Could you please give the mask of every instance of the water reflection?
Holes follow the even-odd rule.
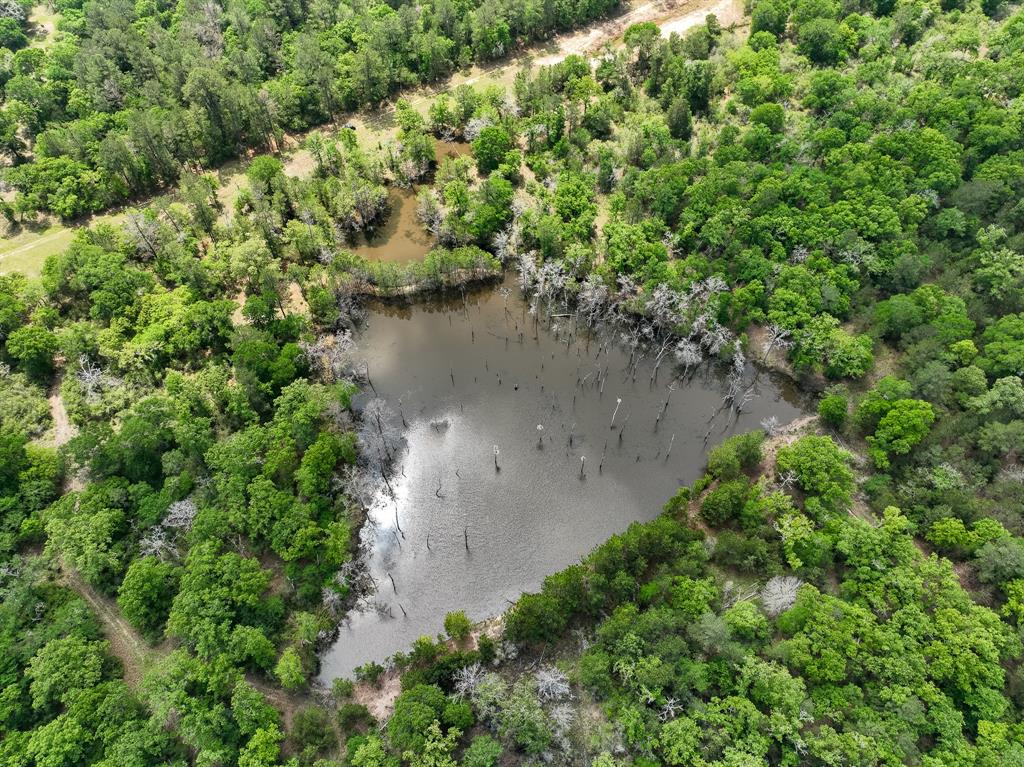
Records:
[[[652,385],[648,360],[629,373],[629,353],[607,337],[574,332],[571,318],[561,318],[536,329],[516,288],[505,287],[454,299],[406,306],[375,306],[359,342],[377,392],[408,421],[407,449],[399,455],[391,483],[394,493],[379,493],[363,533],[369,552],[369,570],[378,588],[341,628],[337,643],[324,654],[322,676],[328,681],[369,660],[383,660],[421,635],[441,632],[445,612],[462,608],[475,620],[499,613],[523,591],[537,589],[544,576],[566,566],[633,521],[653,519],[677,487],[698,477],[707,447],[734,432],[756,428],[763,417],[774,414],[784,424],[801,414],[794,394],[763,374],[757,381],[758,395],[736,419],[721,415],[708,426],[725,390],[721,376],[706,370],[670,394],[668,365]],[[495,471],[493,447],[498,445],[500,471]],[[616,399],[623,399],[611,428]],[[580,456],[587,458],[583,478]]]

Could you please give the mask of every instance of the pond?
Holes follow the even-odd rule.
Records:
[[[435,240],[423,227],[416,216],[418,187],[406,188],[391,186],[388,191],[389,209],[385,221],[371,232],[356,235],[350,245],[350,250],[368,260],[402,262],[422,260],[435,244]],[[435,156],[439,164],[445,160],[468,154],[471,148],[466,142],[445,142],[435,138]]]
[[[404,306],[374,305],[358,343],[376,392],[406,421],[404,449],[396,453],[391,489],[377,495],[363,533],[375,592],[342,624],[336,643],[322,655],[322,680],[351,675],[354,668],[370,660],[382,661],[419,637],[442,632],[445,613],[462,609],[475,621],[501,613],[522,592],[538,589],[544,577],[572,563],[632,522],[653,519],[676,489],[702,473],[706,450],[730,434],[758,428],[762,418],[774,414],[783,425],[802,414],[796,392],[765,373],[747,372],[758,394],[737,418],[717,412],[725,389],[724,377],[712,368],[668,389],[673,372],[666,363],[652,384],[650,360],[644,360],[630,373],[630,353],[607,334],[574,333],[571,318],[555,318],[535,324],[517,287],[509,280],[502,287]],[[500,449],[495,469],[494,446]]]
[[[405,262],[413,260],[422,260],[434,245],[434,239],[422,226],[416,216],[417,201],[415,189],[392,187],[388,191],[389,210],[383,223],[371,232],[361,233],[355,236],[349,247],[352,252],[372,261],[384,261]]]

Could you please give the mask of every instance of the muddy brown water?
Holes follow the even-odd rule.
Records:
[[[416,190],[393,187],[388,190],[389,204],[389,211],[384,223],[371,232],[357,235],[349,246],[350,251],[369,260],[403,262],[422,259],[434,245],[434,238],[421,226],[416,216]]]
[[[714,419],[707,445],[703,438],[725,390],[723,373],[705,369],[673,391],[657,430],[654,423],[666,400],[672,372],[666,363],[652,385],[650,359],[640,362],[635,378],[628,372],[630,353],[607,334],[574,333],[571,318],[534,323],[516,285],[507,283],[460,297],[399,306],[374,305],[358,343],[378,395],[404,414],[406,448],[397,454],[391,495],[385,490],[377,496],[362,534],[376,590],[344,621],[334,645],[322,654],[322,680],[348,675],[368,660],[382,661],[423,635],[441,633],[446,612],[462,609],[475,621],[501,613],[521,593],[537,589],[545,576],[569,565],[632,522],[653,519],[677,488],[701,476],[707,449],[731,434],[758,428],[762,418],[775,414],[784,425],[803,413],[796,392],[766,374],[748,370],[758,395],[736,419],[723,414]],[[495,469],[493,446],[498,446],[500,471]],[[595,381],[606,370],[603,394]]]
[[[353,252],[369,260],[403,262],[423,259],[436,243],[434,238],[423,228],[416,215],[418,187],[410,188],[390,187],[388,191],[389,209],[384,222],[372,232],[356,234],[349,246]],[[435,153],[438,164],[445,160],[469,154],[471,147],[467,142],[445,142],[435,139]]]

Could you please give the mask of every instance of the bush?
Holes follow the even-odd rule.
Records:
[[[393,746],[400,752],[422,749],[426,738],[427,730],[435,720],[440,720],[448,701],[441,689],[433,685],[419,684],[400,694],[396,700],[394,712],[387,726],[389,738]]]
[[[745,478],[724,483],[707,494],[701,506],[701,516],[711,527],[720,527],[734,522],[738,520],[748,497],[749,485]]]
[[[477,649],[480,656],[480,662],[486,665],[491,663],[496,656],[497,649],[495,641],[488,635],[484,634],[479,637],[477,644]]]
[[[167,619],[171,603],[177,591],[180,568],[151,556],[133,560],[120,587],[117,602],[124,617],[146,637],[154,639],[162,635],[164,625]]]
[[[712,559],[716,564],[759,576],[767,574],[772,575],[781,570],[781,559],[778,547],[760,537],[748,536],[730,531],[724,531],[718,536]]]
[[[501,744],[490,736],[480,735],[475,737],[470,745],[465,751],[461,762],[464,767],[495,767],[503,751]]]
[[[734,479],[739,476],[741,468],[739,459],[734,448],[726,442],[715,447],[709,452],[707,462],[707,469],[710,474],[719,479],[726,480]]]
[[[779,449],[775,466],[779,475],[793,472],[800,487],[809,497],[805,505],[809,511],[813,511],[812,506],[827,512],[835,513],[847,510],[852,502],[854,486],[854,476],[848,464],[849,454],[828,437],[806,436],[791,445]],[[810,503],[811,498],[815,499],[815,504]]]
[[[340,677],[333,680],[331,689],[334,699],[340,701],[345,700],[353,696],[354,690],[354,684],[352,680]]]
[[[533,642],[557,639],[566,626],[568,619],[557,600],[545,594],[527,594],[522,596],[508,614],[505,627],[505,635],[514,642]]]
[[[764,440],[764,433],[760,431],[754,431],[728,438],[709,452],[707,470],[715,478],[727,480],[734,479],[739,475],[741,470],[752,470],[758,467],[762,459],[762,452],[761,448]]]
[[[355,673],[357,681],[368,683],[374,686],[378,686],[385,670],[381,664],[372,661],[355,668]]]
[[[338,710],[338,718],[339,724],[344,730],[349,731],[354,730],[362,725],[373,725],[374,719],[365,705],[349,702],[340,706]]]
[[[463,611],[454,611],[449,613],[445,616],[444,623],[445,630],[449,637],[456,642],[462,642],[469,636],[472,626],[471,622]]]
[[[336,744],[328,713],[320,707],[312,706],[298,710],[295,714],[289,734],[290,739],[296,748],[302,754],[304,763],[311,763],[314,757],[323,753]]]
[[[301,659],[295,647],[287,647],[282,654],[275,668],[275,675],[286,690],[293,691],[303,687],[306,682],[306,678]]]
[[[825,423],[836,429],[842,429],[847,420],[849,407],[847,397],[842,394],[834,393],[826,396],[821,400],[818,406],[818,414]]]

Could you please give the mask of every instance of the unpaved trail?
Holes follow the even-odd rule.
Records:
[[[123,675],[127,684],[134,689],[139,685],[145,672],[162,653],[158,650],[150,647],[135,631],[119,611],[114,600],[99,593],[89,584],[85,582],[74,569],[62,564],[61,569],[67,585],[76,591],[90,606],[103,627],[104,634],[110,645],[110,652],[121,661],[123,668]]]
[[[474,65],[467,70],[456,72],[444,82],[410,89],[396,95],[424,115],[436,97],[461,85],[510,87],[521,70],[532,67],[554,65],[573,55],[590,56],[596,54],[606,45],[618,46],[625,30],[631,25],[649,21],[658,25],[664,35],[681,34],[704,23],[707,14],[715,14],[724,28],[742,22],[744,15],[742,0],[648,0],[632,6],[622,14],[530,47],[497,63],[485,66]],[[328,134],[336,133],[343,126],[351,126],[362,146],[370,146],[396,138],[398,127],[394,118],[394,102],[375,110],[347,115],[334,122],[316,129]],[[311,175],[315,166],[312,155],[301,147],[304,135],[286,136],[285,143],[292,148],[283,158],[285,175],[300,177]],[[221,173],[221,185],[218,194],[227,212],[245,174],[239,163],[236,173]]]
[[[623,13],[579,30],[530,47],[491,66],[473,66],[468,70],[455,73],[442,83],[408,90],[394,95],[403,98],[423,113],[435,97],[460,85],[511,85],[519,71],[525,67],[558,63],[570,55],[588,55],[596,53],[604,46],[620,44],[622,34],[630,25],[647,21],[655,22],[665,35],[684,32],[702,23],[707,14],[714,12],[723,28],[740,23],[744,17],[742,0],[693,0],[681,2],[674,0],[646,0],[630,6]],[[392,139],[397,132],[393,102],[377,110],[341,116],[336,122],[315,129],[330,134],[347,125],[354,127],[360,142],[368,146]],[[101,214],[81,224],[39,234],[0,256],[0,273],[21,267],[5,268],[3,262],[17,261],[17,257],[39,250],[52,242],[55,247],[64,244],[79,226],[88,226],[91,221],[108,220]],[[228,216],[238,190],[243,182],[246,162],[237,160],[213,169],[220,182],[217,194]],[[285,137],[284,144],[291,149],[283,153],[286,174],[298,177],[308,176],[313,168],[312,157],[301,146],[305,133]],[[155,197],[134,204],[145,205]],[[116,224],[118,215],[108,218]],[[37,6],[42,17],[43,6]]]
[[[173,650],[174,643],[168,640],[155,647],[145,641],[121,614],[114,600],[98,592],[73,569],[63,564],[61,570],[65,583],[82,597],[89,605],[99,621],[109,645],[109,650],[122,664],[124,681],[133,689],[137,689],[142,681],[146,672]],[[286,692],[248,672],[244,680],[257,690],[281,713],[286,730],[290,728],[296,712],[310,705],[312,701],[308,696]],[[332,727],[340,744],[342,734],[335,717],[331,715]]]
[[[743,19],[743,4],[738,0],[697,0],[678,2],[674,0],[666,0],[662,2],[646,2],[632,7],[627,12],[592,27],[574,32],[557,39],[557,50],[533,61],[536,65],[549,66],[560,62],[570,55],[590,56],[599,52],[602,47],[608,44],[614,45],[620,43],[622,34],[632,25],[645,22],[654,22],[665,37],[675,33],[680,35],[704,23],[708,14],[716,14],[721,27],[730,27]]]
[[[79,433],[77,427],[71,423],[60,394],[61,385],[63,380],[63,371],[57,377],[48,395],[48,400],[50,412],[53,423],[53,431],[52,438],[54,445],[59,448]]]
[[[78,429],[70,420],[60,393],[62,381],[65,373],[62,367],[58,372],[47,398],[50,413],[53,424],[51,431],[43,437],[44,442],[59,448],[69,442],[78,433]],[[84,481],[79,471],[65,477],[64,493],[78,491],[84,488]]]

